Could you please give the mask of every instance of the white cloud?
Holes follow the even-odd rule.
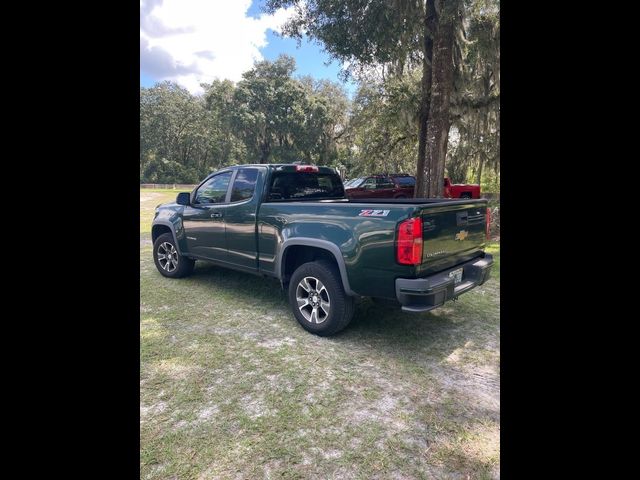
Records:
[[[158,79],[170,79],[182,85],[193,93],[200,93],[200,82],[210,82],[216,78],[239,81],[242,73],[250,69],[254,62],[264,59],[259,50],[267,45],[267,29],[278,31],[294,10],[281,9],[272,15],[262,14],[258,19],[246,16],[252,0],[140,0],[140,56],[141,70]]]

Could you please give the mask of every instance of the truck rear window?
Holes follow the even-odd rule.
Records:
[[[325,199],[343,199],[345,195],[341,179],[337,174],[310,173],[300,172],[275,172],[271,179],[267,201],[279,201],[312,199],[316,200]]]

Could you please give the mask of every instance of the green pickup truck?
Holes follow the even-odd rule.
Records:
[[[196,260],[203,260],[241,271],[278,278],[286,290],[296,319],[307,331],[320,335],[331,335],[346,327],[354,314],[354,299],[360,295],[396,304],[406,312],[427,312],[488,280],[493,261],[492,256],[484,251],[488,233],[487,200],[391,199],[356,201],[347,199],[340,177],[333,168],[308,165],[269,164],[232,166],[211,174],[190,193],[179,193],[176,202],[157,206],[152,224],[153,254],[156,267],[162,275],[172,278],[184,277],[192,272]]]

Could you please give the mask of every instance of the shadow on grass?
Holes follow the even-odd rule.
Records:
[[[356,299],[356,310],[353,320],[345,330],[329,338],[330,341],[340,344],[371,348],[383,352],[387,355],[409,359],[446,356],[473,338],[473,322],[481,316],[468,307],[456,306],[450,303],[429,313],[415,314],[401,312],[399,308],[378,305],[368,298]],[[276,279],[251,275],[198,261],[190,280],[201,284],[214,284],[217,291],[232,296],[241,303],[248,306],[259,305],[262,309],[283,308],[290,312],[291,328],[300,328],[291,311],[286,294]]]

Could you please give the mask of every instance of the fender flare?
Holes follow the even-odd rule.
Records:
[[[350,296],[356,296],[356,293],[351,290],[347,275],[346,266],[342,253],[337,245],[326,240],[301,237],[286,239],[280,247],[276,259],[276,277],[282,281],[282,275],[284,254],[287,248],[291,246],[298,245],[315,247],[329,251],[335,259],[338,266],[344,290]]]
[[[170,230],[174,239],[175,244],[176,248],[177,249],[179,254],[182,255],[181,249],[180,248],[179,243],[177,240],[177,236],[175,231],[175,227],[171,222],[162,220],[160,221],[154,221],[151,228],[153,233],[153,227],[157,226],[155,225],[160,225],[167,226]]]

